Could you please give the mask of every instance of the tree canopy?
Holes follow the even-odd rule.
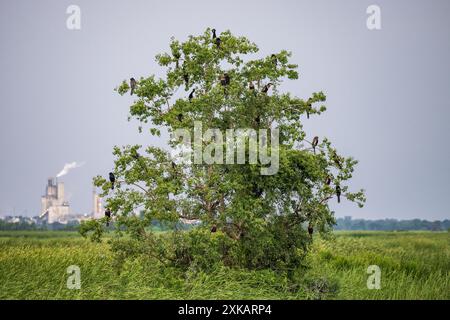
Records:
[[[270,153],[277,153],[279,165],[275,174],[261,175],[262,162],[237,164],[180,162],[173,158],[170,152],[154,146],[127,145],[113,148],[114,161],[115,189],[105,175],[94,177],[94,184],[101,188],[112,216],[82,224],[82,233],[92,232],[97,239],[103,231],[105,219],[112,219],[120,233],[124,231],[130,233],[136,252],[146,252],[164,263],[188,265],[206,255],[224,263],[252,268],[269,267],[287,267],[300,262],[315,231],[327,233],[336,221],[328,203],[338,197],[363,205],[365,199],[363,191],[351,192],[348,185],[357,161],[351,157],[341,156],[327,137],[312,138],[305,133],[302,123],[326,111],[324,92],[317,92],[308,97],[301,98],[282,90],[282,82],[298,80],[297,65],[290,63],[291,53],[285,50],[258,59],[258,46],[246,38],[235,36],[228,30],[214,37],[209,27],[202,35],[189,37],[184,43],[171,38],[169,51],[156,56],[156,61],[165,71],[165,77],[146,76],[122,82],[116,91],[122,96],[132,90],[134,101],[130,107],[129,120],[136,119],[139,123],[139,132],[159,137],[163,129],[173,134],[177,129],[187,129],[193,136],[195,122],[201,123],[203,134],[210,128],[223,133],[228,129],[279,130],[278,145]],[[155,220],[173,224],[175,230],[168,238],[155,236],[148,226]],[[225,147],[226,142],[204,134],[200,143],[204,149],[211,145],[212,155],[217,156],[218,145]],[[176,227],[180,221],[199,220],[201,225],[189,231],[178,231]],[[180,140],[172,139],[167,144],[174,149],[180,146]],[[249,145],[245,144],[246,157],[251,151]]]

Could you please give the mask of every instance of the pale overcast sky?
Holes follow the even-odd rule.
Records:
[[[114,145],[154,143],[163,147],[164,141],[137,134],[136,123],[126,122],[130,98],[117,95],[113,90],[123,79],[162,73],[154,61],[155,54],[167,50],[171,35],[182,40],[190,34],[200,34],[208,27],[215,27],[219,32],[229,28],[234,34],[246,36],[260,46],[262,55],[285,49],[293,52],[293,62],[299,64],[301,79],[286,85],[285,89],[302,97],[308,97],[311,92],[323,90],[327,95],[328,112],[307,122],[306,129],[311,135],[328,136],[343,154],[352,155],[360,161],[351,185],[355,189],[366,188],[368,200],[363,210],[352,204],[333,205],[337,216],[351,215],[355,218],[410,218],[441,219],[450,218],[449,194],[450,82],[450,0],[394,1],[357,0],[351,1],[235,1],[161,1],[1,0],[0,5],[0,160],[0,214],[13,213],[37,216],[47,177],[56,175],[68,161],[86,161],[85,165],[72,171],[63,179],[74,212],[91,212],[92,177],[98,174],[107,174],[113,166],[111,150]],[[366,8],[375,3],[381,8],[382,30],[369,31],[366,26]],[[71,31],[66,28],[66,9],[71,3],[81,7],[81,30]]]

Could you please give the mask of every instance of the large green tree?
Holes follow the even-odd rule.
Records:
[[[301,98],[281,91],[283,81],[298,79],[297,65],[288,62],[291,54],[285,50],[257,59],[258,47],[244,37],[236,37],[228,31],[220,33],[220,43],[208,28],[202,35],[189,37],[184,43],[172,38],[169,52],[157,55],[155,60],[165,71],[165,77],[159,79],[153,75],[137,79],[129,119],[138,119],[141,133],[160,137],[160,129],[166,129],[170,134],[181,127],[193,131],[195,121],[201,121],[203,132],[212,127],[224,131],[231,128],[279,128],[279,170],[274,175],[261,175],[261,163],[230,164],[182,163],[174,161],[169,152],[153,146],[147,147],[132,145],[114,148],[116,182],[113,191],[110,180],[101,176],[94,178],[94,184],[102,189],[115,224],[120,232],[127,231],[132,236],[117,239],[114,247],[121,257],[131,254],[145,254],[156,258],[163,263],[185,266],[194,263],[207,264],[217,262],[254,268],[289,268],[299,264],[311,241],[313,232],[328,232],[336,220],[328,204],[340,191],[342,197],[361,206],[365,200],[363,191],[350,192],[347,185],[357,162],[354,158],[341,156],[326,137],[320,137],[317,146],[311,148],[312,138],[305,133],[301,123],[327,110],[322,104],[326,98],[322,92],[313,93],[311,97]],[[155,220],[173,225],[175,231],[165,236],[155,236],[148,227]],[[104,230],[105,219],[85,223],[82,227],[83,234],[93,229],[95,238]],[[201,220],[201,225],[190,231],[177,231],[180,219]],[[116,90],[123,95],[131,90],[129,81],[124,81]],[[171,140],[167,143],[174,148],[179,144],[179,140]],[[193,88],[196,92],[188,98]],[[209,143],[203,139],[203,147]]]

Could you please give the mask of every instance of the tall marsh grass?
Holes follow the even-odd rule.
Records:
[[[112,258],[107,242],[93,243],[72,232],[15,231],[11,232],[0,232],[0,299],[450,299],[450,233],[410,232],[337,232],[332,241],[316,238],[308,260],[309,269],[298,268],[295,273],[294,281],[288,281],[286,275],[269,270],[250,271],[217,266],[213,272],[206,273],[193,267],[186,272],[163,267],[155,261],[147,259],[139,259],[127,262],[120,274],[112,267]],[[378,265],[381,269],[381,290],[368,290],[366,284],[368,276],[366,270],[369,265]],[[71,265],[78,265],[81,270],[81,290],[69,290],[66,285],[68,275],[65,270]]]

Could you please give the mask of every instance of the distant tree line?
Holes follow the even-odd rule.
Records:
[[[62,224],[57,222],[50,224],[37,224],[33,222],[32,223],[24,221],[14,222],[9,222],[0,220],[0,231],[31,230],[49,230],[72,231],[77,231],[79,227],[79,222],[72,222],[68,224]]]
[[[80,226],[79,222],[75,221],[71,221],[66,224],[55,222],[50,224],[46,223],[38,224],[34,222],[31,222],[20,219],[20,221],[16,222],[5,221],[0,219],[0,231],[29,230],[47,230],[70,231],[78,231]],[[166,231],[176,229],[182,230],[186,230],[190,229],[194,227],[194,225],[186,224],[181,222],[174,224],[176,225],[161,222],[155,219],[154,219],[149,226],[153,231]],[[111,223],[108,229],[112,230],[115,228],[114,223]]]
[[[398,231],[417,230],[440,231],[445,231],[450,230],[450,220],[446,219],[442,221],[432,221],[416,219],[408,220],[384,219],[376,220],[354,219],[350,217],[345,217],[343,218],[337,218],[334,230],[359,230]],[[56,223],[48,224],[39,224],[20,221],[22,222],[7,222],[0,219],[0,230],[10,231],[17,230],[49,230],[72,231],[77,231],[79,227],[79,223],[74,221],[67,224]],[[157,220],[153,220],[150,227],[154,231],[164,231],[171,230],[175,227],[162,223]],[[176,226],[177,229],[190,229],[195,226],[184,224],[180,222]],[[113,229],[112,224],[110,229]]]
[[[334,228],[336,230],[368,230],[391,231],[421,230],[436,231],[445,231],[450,229],[450,220],[447,219],[442,221],[430,221],[418,219],[407,220],[385,219],[376,220],[354,219],[348,216],[343,218],[337,218],[337,222]]]
[[[37,230],[41,229],[41,227],[34,223],[22,222],[24,221],[16,222],[8,222],[1,220],[0,221],[0,230],[10,230],[8,231],[15,230]]]

